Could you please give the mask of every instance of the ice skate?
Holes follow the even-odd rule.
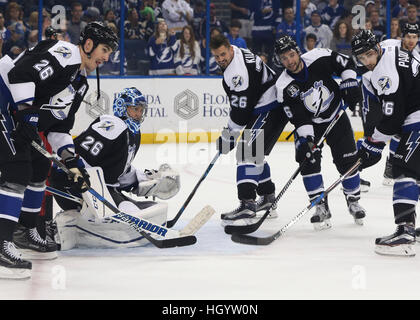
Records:
[[[31,277],[32,262],[23,260],[20,252],[16,248],[13,242],[3,240],[0,246],[0,279],[27,279]]]
[[[376,246],[375,248],[375,252],[382,255],[403,256],[415,256],[415,248],[414,248],[416,240],[416,231],[412,223],[405,223],[398,225],[395,233],[389,236],[377,238],[375,242]]]
[[[326,199],[322,199],[316,206],[316,210],[312,217],[311,216],[310,222],[313,223],[314,229],[318,231],[331,228],[331,224],[330,220],[331,216]]]
[[[255,217],[259,218],[263,215],[264,215],[267,209],[271,207],[275,200],[275,195],[273,192],[272,194],[264,195],[260,196],[260,197],[257,202],[257,206],[256,211],[257,216]],[[277,209],[277,205],[274,205],[272,209],[270,211],[266,219],[270,219],[277,218],[278,216],[276,209]]]
[[[386,162],[385,168],[383,176],[384,176],[383,185],[388,186],[392,186],[394,183],[392,171],[392,163],[389,156],[388,155]]]
[[[350,214],[353,216],[354,220],[357,225],[363,225],[363,218],[365,218],[366,214],[366,212],[364,208],[359,204],[358,200],[349,198],[347,201],[348,209]]]
[[[37,259],[44,260],[51,260],[57,258],[57,247],[56,243],[42,239],[35,228],[30,229],[18,224],[15,231],[13,235],[13,242],[15,243],[16,247],[20,249],[23,258],[30,260],[32,259],[37,260]]]
[[[256,201],[252,199],[247,200],[240,200],[240,206],[233,211],[221,214],[222,226],[231,225],[246,225],[254,222],[251,220],[256,217],[256,213],[257,205]]]
[[[368,192],[370,188],[371,184],[369,181],[362,179],[360,179],[360,186],[361,192]]]

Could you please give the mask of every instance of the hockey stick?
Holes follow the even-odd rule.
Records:
[[[215,211],[211,206],[206,206],[176,235],[177,237],[173,239],[167,239],[163,242],[162,240],[156,240],[143,230],[139,232],[146,238],[156,246],[160,248],[167,248],[175,246],[179,246],[175,240],[183,236],[193,235],[196,232],[204,225]],[[51,193],[80,204],[83,204],[84,200],[80,198],[63,191],[47,186],[45,189]],[[148,220],[141,219],[149,224]]]
[[[116,214],[109,217],[113,220],[127,224],[144,236],[144,231],[153,233],[164,238],[160,240],[154,238],[153,244],[160,248],[167,248],[179,246],[186,246],[195,244],[197,240],[195,236],[191,235],[181,236],[177,231],[160,226],[147,221],[127,214],[122,212],[93,189],[89,187],[88,191],[112,211]],[[32,140],[31,145],[44,156],[49,159],[68,175],[71,177],[74,175],[66,166],[36,142]]]
[[[307,163],[307,159],[305,159],[299,166],[286,183],[272,204],[266,211],[264,214],[256,223],[247,225],[226,225],[224,231],[228,234],[246,234],[251,233],[257,230],[265,220],[268,216],[271,210],[276,206],[278,202]],[[329,125],[322,136],[318,141],[313,147],[313,151],[317,147],[322,148],[324,140],[325,140],[328,134],[338,121],[341,117],[345,110],[346,106],[343,106],[336,115],[333,121]]]
[[[219,157],[221,153],[219,151],[214,157],[201,177],[192,191],[189,195],[187,199],[182,206],[176,215],[172,220],[167,221],[167,227],[169,228],[173,227],[180,217],[193,197],[201,183],[203,182]]]
[[[272,235],[267,237],[257,237],[244,234],[233,234],[231,238],[234,242],[245,244],[256,245],[268,245],[284,234],[287,230],[305,215],[312,208],[316,205],[323,199],[340,183],[357,169],[361,163],[360,158],[347,172],[338,179],[326,190],[322,193],[306,207],[300,212],[288,223],[282,228],[278,231]]]

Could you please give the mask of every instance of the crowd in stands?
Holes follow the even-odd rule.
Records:
[[[101,67],[101,74],[110,74],[119,75],[121,71],[120,61],[123,60],[123,74],[156,75],[195,75],[206,74],[206,59],[208,51],[206,49],[207,20],[205,0],[126,0],[124,8],[120,8],[121,0],[44,0],[42,31],[41,39],[47,38],[46,31],[53,24],[55,17],[54,5],[62,5],[65,9],[65,21],[60,21],[59,35],[61,39],[77,44],[81,32],[89,21],[102,21],[112,28],[118,35],[124,34],[124,56],[122,60],[120,51],[113,53],[109,61]],[[379,40],[387,39],[385,0],[302,0],[299,14],[301,30],[297,30],[295,0],[225,0],[226,7],[230,12],[229,18],[219,18],[219,4],[224,1],[210,1],[210,37],[220,33],[226,34],[232,44],[242,48],[248,48],[259,55],[271,66],[275,40],[283,34],[291,35],[300,45],[303,53],[314,48],[329,48],[348,55],[352,54],[350,43],[354,30],[352,7],[359,5],[366,9],[365,29],[371,29]],[[15,58],[24,50],[35,46],[38,41],[38,0],[0,0],[0,41],[1,53]],[[406,22],[419,23],[418,9],[420,5],[420,0],[391,0],[391,19],[390,37],[397,39],[401,37],[401,25]],[[208,71],[210,75],[220,74],[220,70],[210,53],[209,58]],[[123,24],[120,18],[123,11]]]

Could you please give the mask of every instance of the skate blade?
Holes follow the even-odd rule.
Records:
[[[53,260],[57,258],[58,256],[56,251],[52,252],[37,252],[33,250],[27,249],[19,249],[22,255],[22,259],[27,260]]]
[[[332,225],[329,219],[327,219],[322,222],[320,222],[312,223],[314,228],[314,230],[319,231],[328,229],[332,227]]]
[[[275,208],[274,210],[270,211],[266,219],[273,219],[278,218],[278,214]],[[265,211],[260,211],[256,213],[256,217],[252,219],[256,220],[254,219],[259,219],[264,215],[266,211],[264,210]]]
[[[366,193],[369,191],[370,187],[371,186],[361,185],[360,186],[361,192]]]
[[[364,224],[364,223],[363,219],[354,219],[355,224],[358,225],[363,226]]]
[[[386,245],[376,245],[375,250],[376,253],[381,255],[398,256],[414,257],[416,253],[414,248],[413,245],[409,244],[407,245],[388,246]]]
[[[393,186],[394,182],[394,180],[390,178],[384,178],[383,182],[381,183],[385,186]]]
[[[7,279],[22,280],[29,279],[31,276],[31,270],[27,269],[12,268],[8,268],[1,266],[0,267],[0,279]]]
[[[221,226],[224,227],[228,225],[237,226],[244,226],[249,225],[254,223],[253,218],[243,218],[245,219],[231,220],[222,220],[221,222]]]

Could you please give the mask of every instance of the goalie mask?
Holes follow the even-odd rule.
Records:
[[[137,134],[140,130],[140,125],[144,120],[145,114],[147,110],[147,103],[145,98],[141,92],[135,87],[125,88],[120,92],[115,94],[113,105],[113,109],[114,115],[124,120],[127,125],[129,129],[132,133]],[[133,114],[130,115],[129,107],[141,108],[141,117],[133,117]],[[138,114],[138,110],[134,113]]]

